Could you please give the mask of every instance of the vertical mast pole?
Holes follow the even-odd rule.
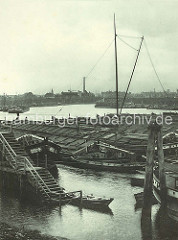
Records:
[[[117,38],[116,28],[115,17],[115,13],[114,15],[114,31],[115,39],[114,37],[115,41],[115,63],[116,77],[116,113],[118,117],[118,73],[117,58],[117,41],[116,37]]]

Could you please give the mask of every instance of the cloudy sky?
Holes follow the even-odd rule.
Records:
[[[114,37],[113,28],[113,14],[116,14],[117,33],[120,35],[135,36],[144,36],[154,64],[165,89],[169,89],[175,91],[178,87],[177,81],[178,69],[178,16],[177,12],[178,6],[178,1],[174,0],[107,0],[103,1],[95,0],[12,0],[0,0],[0,94],[5,93],[16,94],[30,91],[41,94],[49,91],[53,88],[55,93],[64,90],[82,90],[82,78],[87,75],[111,43],[110,47],[104,56],[86,80],[86,86],[87,90],[97,92],[115,89],[114,45],[112,42]],[[155,75],[148,58],[145,46],[143,45],[137,68],[132,82],[130,90],[134,92],[154,90],[161,91],[161,87]],[[124,92],[136,57],[137,52],[123,43],[118,38],[118,57],[119,79],[119,89]],[[132,46],[138,49],[140,42],[140,38],[124,38],[124,40]]]

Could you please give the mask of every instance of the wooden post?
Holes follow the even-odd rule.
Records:
[[[151,216],[152,196],[152,192],[153,172],[154,157],[155,147],[155,138],[157,129],[157,125],[154,123],[153,123],[147,128],[149,129],[148,140],[147,148],[146,161],[145,177],[144,188],[144,199],[142,213],[141,217],[141,221],[142,239],[145,240],[151,240],[152,238],[152,227]]]
[[[162,207],[166,207],[167,203],[166,201],[167,199],[167,192],[165,176],[164,165],[164,158],[163,145],[162,126],[160,126],[159,129],[157,137],[157,149],[158,155],[159,171],[160,188],[160,193],[161,203]]]
[[[62,201],[62,197],[60,193],[59,195],[59,207],[61,210]]]
[[[149,127],[149,132],[148,141],[146,157],[146,167],[145,174],[144,191],[144,203],[143,207],[145,208],[149,208],[151,206],[152,196],[152,191],[153,173],[154,156],[155,148],[155,138],[156,128],[156,124],[152,123]]]
[[[82,205],[83,198],[83,194],[81,189],[80,194],[80,205]]]

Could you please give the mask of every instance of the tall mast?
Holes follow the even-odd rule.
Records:
[[[114,15],[114,31],[115,39],[114,37],[115,41],[115,63],[116,77],[116,113],[118,117],[118,73],[117,58],[117,41],[116,37],[117,38],[116,28],[115,17],[115,13]]]

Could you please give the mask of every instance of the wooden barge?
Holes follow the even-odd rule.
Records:
[[[145,155],[147,143],[148,132],[146,124],[140,125],[136,124],[128,126],[124,125],[119,125],[119,127],[103,126],[98,125],[94,126],[85,124],[86,119],[81,118],[78,124],[71,124],[69,123],[62,127],[55,123],[55,121],[37,122],[24,121],[20,122],[9,122],[9,124],[1,124],[1,128],[12,128],[16,138],[18,139],[29,154],[37,164],[39,158],[43,158],[44,162],[48,157],[48,165],[55,163],[60,164],[64,164],[76,167],[96,169],[123,172],[130,172],[142,169],[145,161],[142,156]],[[178,143],[178,138],[176,137],[178,125],[176,121],[171,125],[164,125],[163,132],[165,136],[164,141],[164,149],[165,155],[173,154],[177,151]],[[47,139],[47,145],[45,142]]]

